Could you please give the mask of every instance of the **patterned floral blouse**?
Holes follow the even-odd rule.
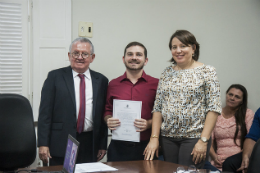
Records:
[[[161,135],[166,137],[183,138],[200,138],[201,133],[203,129],[205,122],[206,115],[208,111],[212,111],[216,112],[220,114],[222,109],[221,107],[220,90],[220,85],[217,76],[215,68],[211,66],[206,65],[202,65],[202,66],[191,69],[178,70],[178,71],[173,70],[172,66],[167,67],[163,72],[160,78],[157,90],[156,98],[153,110],[153,112],[161,112],[163,120],[161,127]]]

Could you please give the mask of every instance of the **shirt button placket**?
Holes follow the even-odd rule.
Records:
[[[135,99],[133,97],[134,87],[134,83],[131,88],[131,100]]]

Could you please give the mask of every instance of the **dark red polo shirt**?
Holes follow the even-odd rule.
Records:
[[[138,101],[142,101],[142,105],[141,118],[148,120],[152,118],[152,111],[156,94],[157,87],[159,79],[155,78],[152,77],[148,75],[143,71],[142,77],[138,79],[138,80],[135,85],[129,79],[128,80],[125,72],[124,75],[110,81],[107,92],[107,96],[105,110],[104,117],[108,115],[113,115],[113,99],[129,100]],[[141,141],[148,140],[150,140],[149,139],[151,135],[151,129],[146,130],[140,133],[140,139]]]

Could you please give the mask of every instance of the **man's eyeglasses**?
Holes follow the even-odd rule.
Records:
[[[78,58],[80,57],[80,54],[82,58],[85,59],[92,55],[92,54],[85,53],[81,53],[81,54],[78,52],[75,52],[71,53],[73,58],[77,59]]]

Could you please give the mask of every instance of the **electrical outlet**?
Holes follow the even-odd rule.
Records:
[[[93,23],[91,22],[87,22],[87,30],[86,37],[92,37],[93,35]]]
[[[92,37],[93,35],[93,23],[91,22],[79,22],[79,26],[78,30],[79,36],[84,37]]]
[[[84,37],[85,37],[87,29],[87,25],[86,22],[79,22],[79,25],[78,30],[79,36]]]

